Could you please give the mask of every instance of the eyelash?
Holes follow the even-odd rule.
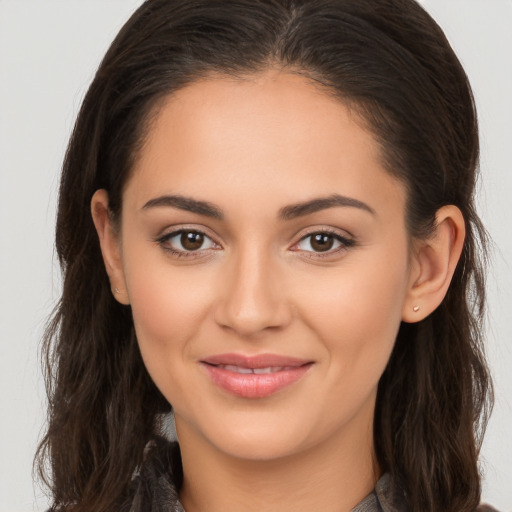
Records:
[[[204,251],[210,249],[199,249],[195,251],[177,250],[166,244],[171,239],[184,233],[192,233],[201,235],[210,240],[213,244],[218,245],[205,232],[195,229],[181,229],[173,231],[155,239],[154,242],[159,244],[163,250],[169,253],[174,257],[179,258],[195,258],[204,256]],[[310,254],[305,257],[318,259],[329,257],[340,252],[348,249],[356,245],[356,240],[352,238],[348,238],[341,235],[336,231],[328,229],[317,229],[304,234],[294,246],[313,236],[318,234],[327,235],[332,237],[341,244],[337,249],[323,252],[307,251],[302,252]]]
[[[340,243],[339,247],[333,250],[329,250],[324,252],[306,251],[302,251],[305,253],[305,257],[310,258],[318,259],[331,257],[343,251],[350,249],[356,245],[356,240],[353,238],[348,238],[333,230],[324,228],[325,229],[317,229],[310,231],[303,235],[300,239],[294,246],[298,245],[303,241],[318,234],[330,236],[336,241]]]
[[[184,233],[192,233],[202,235],[207,239],[211,240],[215,245],[217,245],[207,234],[202,231],[195,229],[191,229],[183,228],[178,230],[168,233],[154,240],[154,241],[160,245],[163,250],[169,253],[174,257],[179,258],[195,258],[199,257],[204,256],[204,249],[199,249],[195,251],[177,250],[172,248],[172,246],[166,245],[171,239]]]

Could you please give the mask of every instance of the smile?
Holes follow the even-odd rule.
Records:
[[[267,397],[299,381],[313,365],[312,361],[267,354],[256,356],[246,356],[235,354],[224,354],[210,357],[200,361],[201,366],[207,374],[214,385],[222,390],[238,397],[255,399]]]
[[[244,374],[248,374],[252,373],[257,374],[269,374],[277,372],[291,370],[295,369],[295,367],[283,367],[285,366],[277,367],[253,368],[248,368],[231,365],[216,365],[217,369],[218,368],[224,369],[229,371]]]

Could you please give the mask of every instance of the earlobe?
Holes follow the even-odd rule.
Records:
[[[93,220],[98,236],[105,267],[107,273],[111,284],[112,292],[116,300],[122,304],[127,305],[130,303],[126,287],[120,247],[119,238],[113,226],[109,210],[109,198],[106,190],[102,189],[96,191],[91,200],[91,212]]]
[[[465,235],[465,222],[461,212],[455,205],[448,205],[439,209],[436,215],[436,227],[432,236],[425,240],[418,241],[413,259],[410,281],[406,299],[404,303],[402,314],[402,320],[411,323],[417,322],[425,318],[440,305],[446,294],[462,252]]]

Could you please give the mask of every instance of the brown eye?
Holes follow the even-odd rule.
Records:
[[[180,239],[181,244],[184,249],[188,251],[194,251],[200,249],[204,242],[204,236],[202,233],[194,232],[182,232]]]
[[[311,236],[311,246],[315,251],[320,252],[328,251],[333,247],[334,243],[334,236],[324,233],[318,233]]]
[[[304,236],[297,245],[297,248],[302,251],[312,253],[335,253],[339,250],[354,246],[355,242],[354,240],[347,238],[337,233],[326,231],[318,231]]]
[[[155,240],[160,244],[160,246],[165,250],[175,254],[179,254],[183,256],[196,251],[212,249],[217,247],[213,240],[205,234],[199,231],[182,229],[165,235]]]

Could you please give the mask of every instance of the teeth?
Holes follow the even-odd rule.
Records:
[[[229,371],[235,372],[237,373],[248,374],[253,373],[252,369],[248,368],[244,368],[231,365],[220,365],[218,366]]]
[[[261,368],[255,369],[252,371],[256,374],[267,374],[274,373],[280,371],[282,371],[283,367],[269,367],[265,368]]]
[[[242,374],[252,374],[250,373],[259,374],[269,374],[285,370],[292,369],[289,367],[274,367],[256,368],[252,369],[250,368],[240,367],[232,365],[224,365],[220,364],[222,365],[217,365],[217,367],[230,371]]]

